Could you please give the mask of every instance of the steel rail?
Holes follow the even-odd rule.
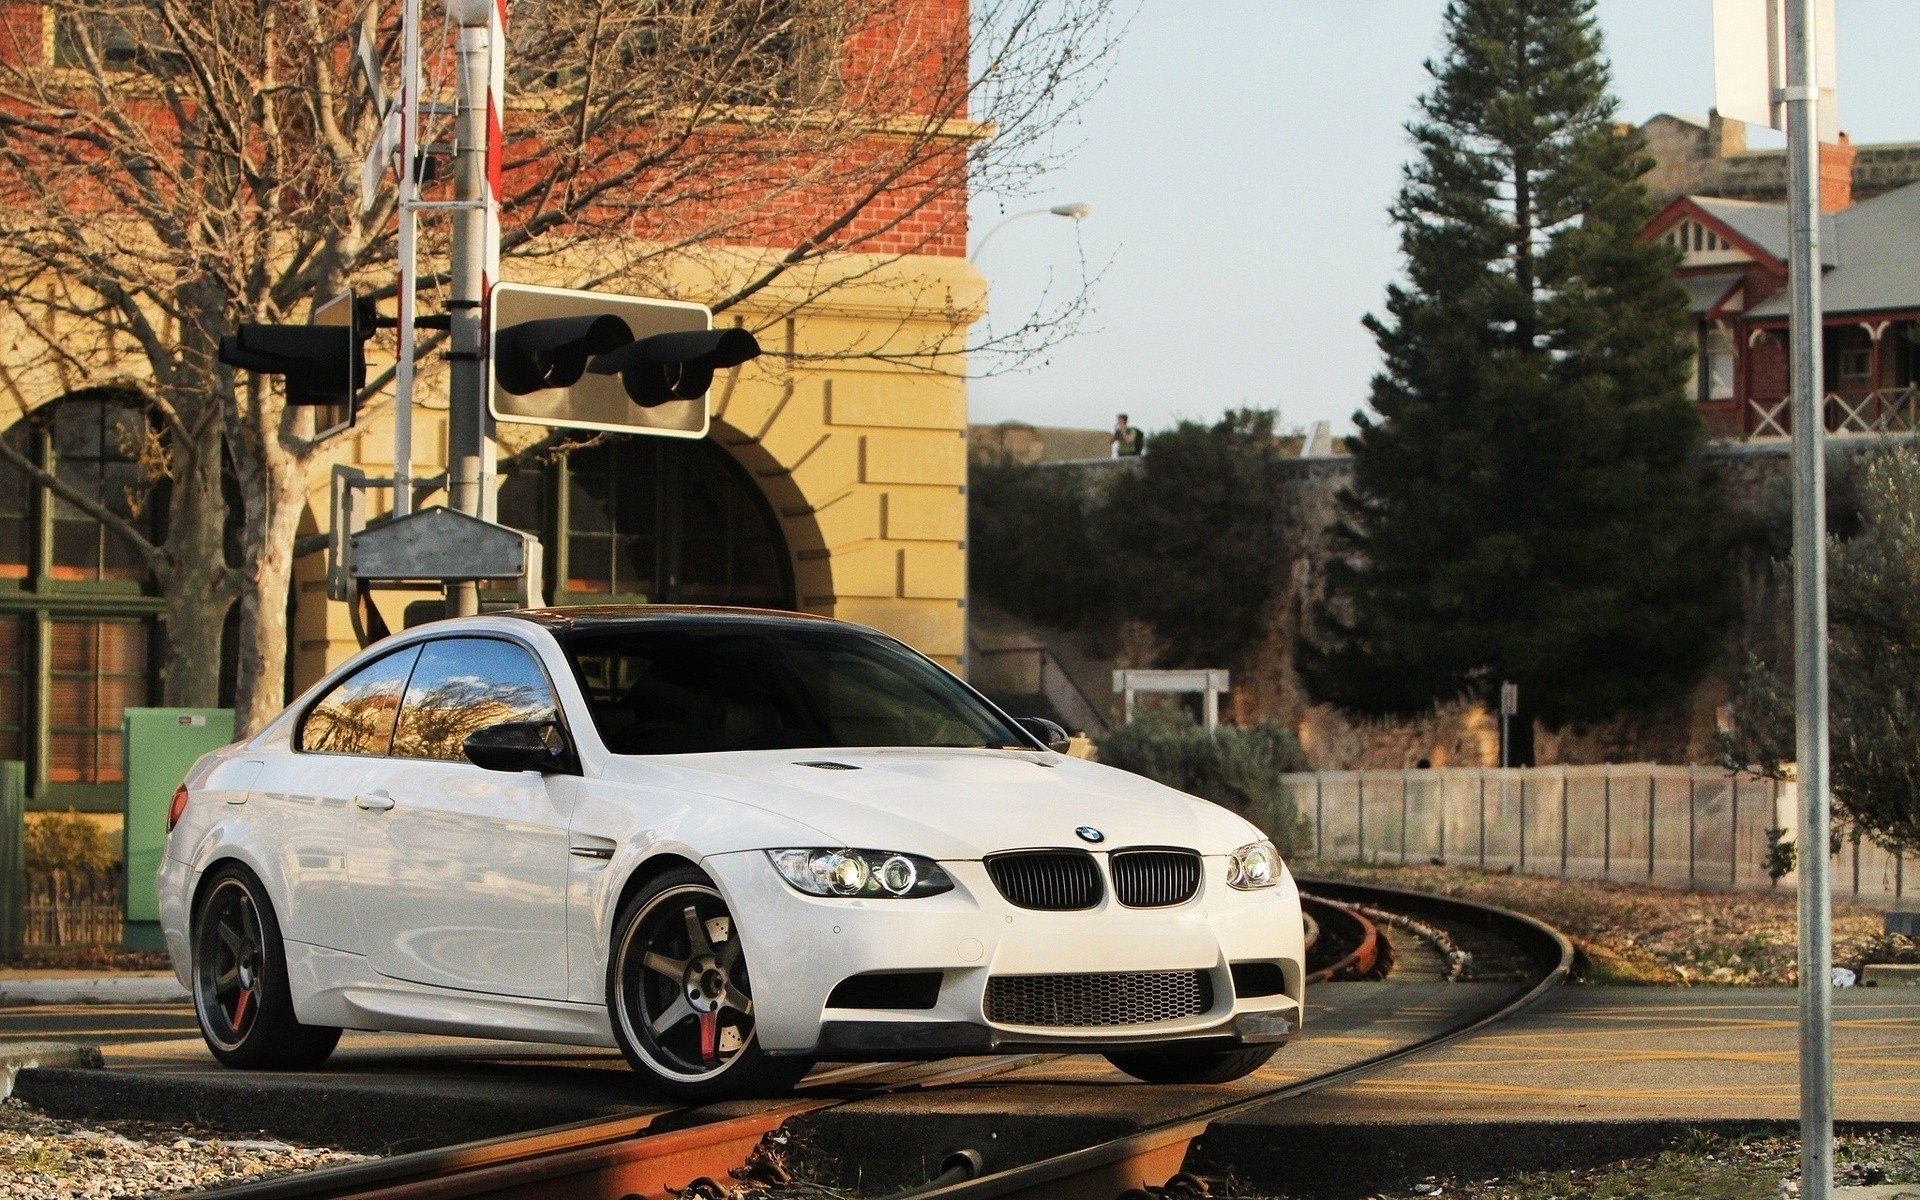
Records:
[[[901,1071],[901,1064],[841,1068],[804,1086],[801,1095],[745,1113],[672,1108],[596,1120],[198,1193],[205,1200],[443,1200],[482,1195],[514,1198],[610,1196],[657,1197],[676,1195],[701,1176],[723,1180],[730,1168],[744,1165],[761,1140],[793,1117],[892,1092],[945,1086],[1034,1065],[1058,1055],[1026,1054],[959,1063],[933,1063],[903,1079],[889,1079],[840,1095],[835,1083]],[[899,1194],[932,1200],[963,1197],[1110,1197],[1179,1172],[1190,1142],[1215,1121],[1360,1077],[1462,1037],[1532,1006],[1568,976],[1573,950],[1565,936],[1531,917],[1481,904],[1373,886],[1302,880],[1320,896],[1432,916],[1505,933],[1536,959],[1542,973],[1523,993],[1501,1005],[1412,1044],[1327,1073],[1207,1107],[1112,1140],[1026,1165],[959,1181],[955,1177],[978,1169],[976,1155],[963,1171],[954,1155],[942,1177]]]
[[[1302,893],[1301,906],[1325,937],[1327,929],[1346,925],[1354,944],[1351,950],[1330,964],[1308,974],[1304,982],[1309,985],[1341,978],[1364,978],[1372,975],[1380,964],[1382,942],[1375,924],[1364,915],[1339,903]]]
[[[865,1098],[968,1081],[1044,1062],[1058,1055],[1027,1053],[956,1062],[854,1064],[808,1077],[795,1097],[766,1105],[751,1113],[702,1118],[700,1109],[669,1106],[612,1117],[592,1118],[522,1134],[512,1134],[294,1175],[228,1185],[192,1194],[203,1200],[361,1200],[481,1194],[457,1189],[488,1182],[514,1187],[564,1171],[579,1175],[596,1166],[628,1165],[652,1154],[666,1170],[691,1155],[709,1160],[737,1151],[742,1161],[761,1137],[794,1116]],[[881,1082],[856,1086],[849,1097],[840,1090],[843,1084],[882,1075]]]
[[[1506,933],[1531,952],[1543,970],[1538,979],[1507,1003],[1416,1042],[1336,1070],[1197,1111],[1106,1142],[940,1188],[911,1192],[919,1200],[1003,1200],[1029,1197],[1040,1200],[1111,1200],[1122,1192],[1158,1184],[1180,1171],[1191,1142],[1215,1122],[1364,1076],[1452,1042],[1530,1008],[1565,981],[1573,967],[1574,949],[1565,935],[1533,917],[1490,905],[1372,885],[1303,879],[1299,882],[1324,897],[1341,897],[1382,907],[1440,917]]]

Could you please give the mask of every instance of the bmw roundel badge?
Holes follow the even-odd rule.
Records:
[[[1096,844],[1104,841],[1104,834],[1098,829],[1088,826],[1080,826],[1075,831],[1076,835],[1081,839],[1087,842]]]

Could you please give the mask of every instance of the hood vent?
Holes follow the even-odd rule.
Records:
[[[862,769],[858,766],[829,760],[798,761],[794,765],[824,770],[843,771],[850,771]]]
[[[1091,854],[1074,850],[1038,850],[1016,852],[988,857],[984,862],[989,874],[999,891],[1010,903],[1023,908],[1054,911],[1082,910],[1096,907],[1102,896],[1101,874]]]

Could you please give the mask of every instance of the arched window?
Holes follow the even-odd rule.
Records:
[[[780,608],[795,606],[787,554],[772,511],[747,472],[711,441],[614,435],[504,474],[499,495],[500,521],[542,536],[546,552],[548,594],[555,604],[617,602],[727,604]]]
[[[35,808],[118,809],[124,772],[121,726],[124,709],[150,704],[156,693],[156,620],[161,604],[144,561],[131,545],[79,506],[38,486],[7,462],[0,460],[0,758],[24,760]],[[148,411],[138,396],[94,390],[43,405],[1,434],[12,448],[68,486],[131,523],[151,540],[163,536],[166,491],[141,461],[153,434]]]

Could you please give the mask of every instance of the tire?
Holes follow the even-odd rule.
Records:
[[[1117,1069],[1142,1081],[1153,1084],[1223,1084],[1243,1078],[1262,1067],[1280,1049],[1276,1044],[1217,1051],[1198,1051],[1173,1048],[1110,1053],[1104,1056]]]
[[[680,1099],[701,1102],[786,1095],[813,1065],[809,1059],[766,1055],[758,1043],[752,1011],[752,990],[741,942],[724,898],[707,875],[690,866],[668,871],[639,891],[623,906],[614,923],[607,981],[608,1010],[616,1040],[631,1067],[658,1090]]]
[[[270,901],[260,880],[242,864],[228,862],[211,872],[196,903],[190,935],[192,996],[202,1035],[214,1057],[226,1066],[242,1069],[308,1069],[319,1065],[330,1056],[343,1031],[337,1027],[303,1025],[296,1018],[289,987],[283,939]]]

